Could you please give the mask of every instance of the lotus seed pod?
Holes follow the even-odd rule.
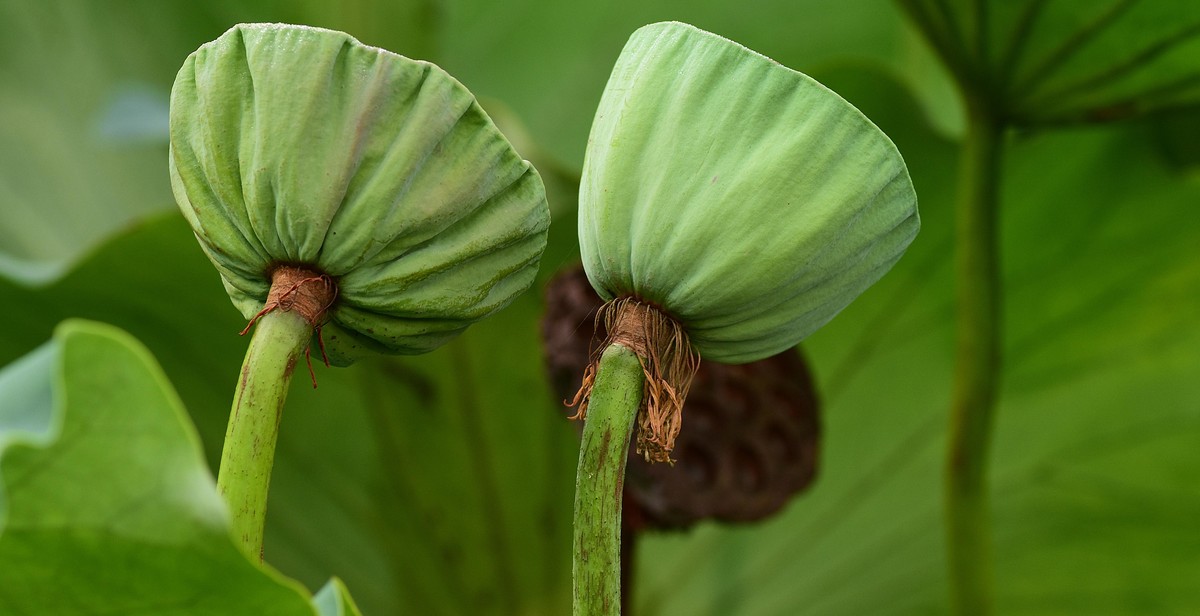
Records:
[[[658,23],[635,31],[620,55],[601,100],[590,135],[580,190],[579,235],[582,256],[590,282],[606,300],[629,295],[668,314],[684,326],[693,348],[705,359],[728,363],[753,362],[793,346],[828,321],[879,278],[899,259],[919,229],[916,199],[904,162],[892,142],[853,106],[812,79],[722,37],[679,23]]]
[[[174,195],[207,256],[216,267],[235,306],[249,319],[265,308],[273,279],[291,267],[333,285],[335,296],[322,318],[326,347],[333,362],[344,366],[368,351],[412,354],[431,350],[507,304],[531,285],[546,241],[549,215],[541,180],[532,166],[517,155],[465,87],[434,65],[361,44],[345,33],[301,26],[256,24],[236,26],[190,55],[179,72],[171,94],[170,169]]]

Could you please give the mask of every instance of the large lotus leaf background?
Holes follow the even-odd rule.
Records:
[[[896,270],[806,343],[825,405],[822,471],[816,487],[767,524],[652,537],[638,546],[634,605],[641,614],[900,614],[944,612],[947,596],[940,495],[952,352],[952,219],[960,117],[945,74],[895,7],[876,1],[767,3],[696,2],[676,11],[665,0],[633,3],[469,2],[186,2],[36,3],[0,0],[0,186],[0,366],[44,344],[62,319],[84,317],[117,325],[141,340],[158,359],[195,423],[211,465],[218,457],[230,397],[246,341],[234,334],[244,326],[170,200],[165,163],[165,100],[174,72],[187,53],[240,20],[291,21],[342,29],[369,43],[438,62],[480,96],[515,142],[545,174],[555,218],[542,276],[575,259],[573,186],[595,105],[620,46],[636,26],[662,19],[693,21],[812,74],[857,104],[893,138],[911,168],[925,226]],[[1011,135],[1003,176],[1002,249],[1005,292],[1005,366],[992,469],[998,612],[1026,614],[1187,613],[1200,610],[1200,350],[1200,184],[1183,171],[1189,161],[1158,117],[1140,122]],[[269,510],[266,552],[268,563],[314,590],[337,574],[366,614],[563,613],[569,603],[570,515],[576,440],[543,378],[536,333],[541,297],[533,291],[443,350],[417,358],[374,360],[343,371],[317,368],[318,390],[298,378],[285,412]],[[1165,125],[1196,126],[1186,109]]]
[[[310,602],[298,584],[248,562],[232,539],[226,512],[179,399],[143,346],[113,326],[72,320],[58,327],[53,339],[0,371],[0,471],[5,479],[0,501],[0,576],[4,581],[0,610],[7,614],[47,614],[148,613],[195,616],[240,613],[322,616],[358,614],[340,582],[331,582]]]
[[[1118,119],[1149,111],[1194,105],[1200,101],[1200,16],[1195,9],[1172,1],[1106,0],[1084,3],[1041,0],[1018,0],[968,3],[933,0],[899,0],[957,74],[967,80],[991,85],[993,95],[1006,100],[1005,110],[1014,122],[1024,125],[1047,125]]]

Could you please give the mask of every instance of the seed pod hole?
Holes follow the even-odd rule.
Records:
[[[734,375],[740,376],[745,379],[745,368],[735,368],[730,376],[735,377],[724,380],[721,385],[722,391],[722,400],[725,405],[727,413],[736,419],[743,419],[749,416],[751,412],[751,408],[754,404],[754,397]]]
[[[768,472],[760,458],[750,446],[742,445],[735,449],[731,458],[732,462],[732,474],[735,487],[743,492],[752,494],[759,491],[765,483],[765,476]]]
[[[684,406],[687,410],[687,414],[688,430],[698,434],[711,434],[718,430],[718,423],[715,416],[716,412],[706,402],[698,402],[690,401]],[[684,457],[681,454],[680,459]]]
[[[679,459],[687,462],[679,464],[679,471],[683,474],[694,489],[703,492],[712,488],[717,476],[716,465],[710,453],[704,450],[698,445],[689,444],[686,448],[683,448]]]

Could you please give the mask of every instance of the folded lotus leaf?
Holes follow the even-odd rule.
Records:
[[[684,325],[696,350],[707,359],[729,363],[753,362],[791,347],[825,323],[892,267],[919,230],[916,198],[904,162],[892,142],[853,106],[812,79],[722,37],[679,23],[658,23],[637,30],[622,51],[605,90],[590,135],[580,193],[579,236],[587,277],[606,300],[630,294],[660,307]]]
[[[533,283],[550,220],[541,179],[529,163],[520,158],[464,86],[436,66],[365,45],[344,33],[288,24],[240,24],[190,55],[179,72],[171,95],[170,166],[174,195],[206,254],[218,269],[233,303],[249,319],[265,306],[274,267],[294,264],[331,277],[338,289],[323,332],[331,360],[344,366],[366,351],[421,353],[436,347],[508,303]]]

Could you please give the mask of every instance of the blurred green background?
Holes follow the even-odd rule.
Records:
[[[636,614],[932,614],[949,609],[940,496],[953,351],[953,206],[963,114],[950,74],[898,8],[880,0],[764,2],[665,2],[300,1],[0,0],[0,324],[0,366],[43,343],[59,320],[78,315],[119,325],[149,345],[180,392],[215,467],[244,340],[235,335],[244,325],[172,203],[166,167],[167,100],[174,74],[187,54],[237,22],[280,21],[343,29],[366,43],[437,63],[467,85],[546,180],[554,221],[540,279],[575,261],[575,189],[591,119],[612,64],[630,32],[648,22],[674,18],[721,34],[817,78],[855,104],[891,136],[908,162],[919,197],[924,230],[895,270],[805,344],[824,404],[822,464],[816,485],[768,523],[654,536],[639,545],[634,586]],[[1029,98],[1005,151],[1000,209],[1004,359],[991,474],[997,612],[1005,614],[1200,614],[1200,115],[1193,106],[1200,56],[1191,34],[1174,42],[1171,108],[1116,123],[1064,120],[1074,110]],[[543,300],[535,291],[428,357],[375,359],[345,370],[318,370],[319,390],[298,379],[283,423],[267,528],[267,562],[315,589],[333,574],[342,577],[366,614],[563,614],[569,609],[571,507],[577,442],[543,376],[537,325]],[[1148,24],[1197,21],[1187,3],[1145,1]],[[1123,2],[1031,1],[1061,8],[1050,16],[1109,11]],[[1137,53],[1136,41],[1116,41],[1101,50],[1118,59]],[[1106,57],[1082,54],[1078,74]],[[1040,49],[1036,30],[1028,52],[1034,67]]]

